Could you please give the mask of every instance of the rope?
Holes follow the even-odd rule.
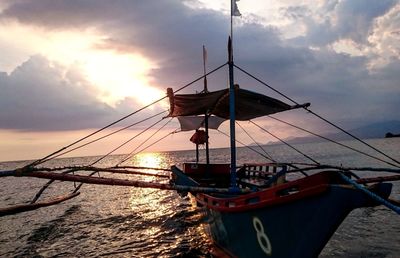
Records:
[[[262,153],[258,151],[250,146],[247,145],[236,139],[235,140],[236,142],[247,148],[251,150],[268,160],[270,160],[270,158],[266,156]],[[231,137],[227,134],[228,133],[223,132],[218,129],[217,130],[218,132],[224,135],[229,138]]]
[[[176,130],[166,135],[154,143],[150,145],[138,152],[133,155],[137,155],[135,154],[139,153],[144,150],[158,142],[162,140],[168,136],[176,132],[177,130],[176,128]],[[79,191],[79,190],[83,185],[85,183],[80,183],[76,188],[74,191],[75,192]],[[95,171],[91,173],[87,176],[90,177],[96,173],[98,172],[96,171]]]
[[[382,204],[395,212],[400,215],[400,207],[394,205],[388,201],[379,196],[371,191],[347,177],[342,173],[340,173],[341,177],[347,182],[352,185],[357,189],[361,190],[363,192],[371,198],[376,201]]]
[[[288,96],[277,90],[271,86],[259,79],[254,76],[241,68],[234,64],[234,67],[241,71],[250,77],[257,81],[263,85],[267,87],[273,91],[277,93],[285,98],[290,101],[297,105],[301,105],[294,100]]]
[[[398,164],[400,164],[400,161],[397,160],[393,158],[376,148],[364,141],[352,134],[343,129],[317,114],[306,107],[302,107],[310,113],[324,121],[329,124],[346,134],[352,137],[356,140],[371,148],[372,149],[393,161],[397,163]],[[398,167],[400,166],[395,166]]]
[[[168,97],[166,96],[163,97],[127,115],[105,126],[86,136],[81,138],[74,142],[54,152],[41,159],[35,161],[26,166],[35,166],[40,164],[53,158],[55,157],[53,156],[72,146],[106,129],[118,123],[147,108],[161,101],[166,98]]]
[[[146,129],[130,139],[126,142],[107,154],[99,159],[92,163],[91,166],[97,163],[109,155],[113,152],[129,142],[155,125],[163,120],[163,118]],[[55,180],[49,180],[46,184],[42,186],[42,187],[35,196],[31,203],[35,203],[40,197],[43,193]],[[94,142],[104,138],[112,134],[114,134],[120,131],[122,131],[123,130],[121,129],[99,138],[87,143],[77,147],[67,152],[65,152],[61,154],[60,155],[62,155],[78,148],[80,148]],[[165,111],[164,111],[148,118],[142,120],[134,124],[132,124],[122,129],[125,129],[126,129],[134,125],[145,121],[155,117],[163,113],[165,113]],[[72,173],[75,171],[79,170],[79,168],[69,168],[69,170],[63,173]],[[75,181],[74,183],[75,191],[73,192],[77,192],[81,186],[76,186]],[[93,176],[96,172],[94,172],[94,173],[89,176]],[[55,170],[61,170],[62,168],[58,169]],[[59,155],[56,156],[52,158],[55,158]]]
[[[312,135],[316,136],[320,138],[336,144],[343,147],[351,150],[369,157],[387,164],[397,167],[400,167],[397,165],[379,158],[371,155],[367,153],[356,149],[352,147],[333,140],[321,135],[315,133],[308,130],[295,125],[277,118],[270,115],[268,117],[285,124],[293,127],[300,130],[308,133]]]
[[[276,162],[266,150],[256,141],[255,140],[241,125],[237,122],[235,123],[246,133],[249,138],[251,138],[256,145],[263,150],[263,151],[269,159],[270,161],[275,162]]]
[[[283,143],[297,152],[313,162],[318,165],[321,164],[309,156],[299,150],[282,139],[273,134],[260,126],[251,120],[248,121],[252,123],[256,126],[265,132],[269,134]]]
[[[154,123],[138,134],[132,137],[127,141],[117,147],[105,155],[103,156],[99,159],[89,165],[90,166],[92,166],[102,160],[106,157],[113,153],[113,152],[117,150],[131,141],[135,138],[137,137],[157,124],[163,120],[165,118],[162,118],[162,119]],[[76,192],[82,187],[83,183],[81,183],[75,188],[74,193]],[[91,173],[90,172],[89,177],[90,177],[97,173],[100,173],[97,171],[95,171]],[[73,169],[72,171],[74,171]]]
[[[151,119],[162,114],[167,112],[168,111],[163,111],[161,112],[156,114],[129,125],[115,131],[103,136],[86,143],[78,146],[72,149],[65,152],[59,154],[53,157],[52,159],[54,159],[61,156],[76,150],[81,148],[98,141],[108,137],[124,130],[128,129],[133,126],[137,125],[141,123]],[[45,162],[49,160],[47,160],[42,161]]]
[[[140,135],[153,127],[159,123],[163,120],[165,119],[163,117],[162,119],[154,123],[138,134],[134,136],[129,139],[112,150],[103,156],[99,159],[90,164],[89,166],[92,166],[105,158],[114,152],[127,144]]]
[[[168,136],[178,132],[179,129],[177,129],[165,135],[149,145],[145,147],[137,152],[133,154],[132,153],[132,157],[144,151],[154,145],[158,143],[168,137]]]
[[[312,111],[308,108],[306,106],[302,106],[303,109],[320,119],[327,123],[356,140],[367,146],[398,164],[400,164],[400,161],[397,160],[389,156],[388,155],[369,144],[352,134],[348,132],[342,128],[336,125],[324,118]],[[235,67],[247,75],[270,89],[275,92],[297,105],[301,105],[300,104],[291,98],[264,82],[254,76],[246,71],[239,67],[234,64],[234,68]]]
[[[160,139],[158,140],[154,143],[148,146],[140,151],[134,154],[135,156],[138,153],[139,153],[144,150],[158,142],[164,139],[168,136],[176,132],[177,130],[177,129],[172,132],[171,132]],[[83,185],[85,183],[80,183],[76,188],[74,191],[75,192],[79,191],[79,190]],[[92,176],[96,173],[98,173],[98,171],[95,171],[91,173],[87,176],[91,177]]]
[[[121,164],[127,160],[131,158],[131,154],[133,153],[140,147],[153,137],[162,129],[168,124],[171,122],[172,118],[170,118],[166,123],[157,130],[145,140],[140,144],[123,159],[114,166],[117,166]]]

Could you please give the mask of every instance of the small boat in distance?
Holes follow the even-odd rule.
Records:
[[[228,42],[228,61],[210,72],[206,72],[204,60],[204,75],[176,90],[168,89],[166,96],[71,144],[23,167],[14,170],[0,171],[0,177],[12,176],[50,179],[29,203],[0,209],[0,216],[10,215],[60,203],[77,196],[82,185],[91,184],[114,185],[172,190],[176,191],[182,195],[190,194],[199,208],[207,217],[207,231],[219,252],[229,257],[317,257],[338,227],[350,212],[356,208],[383,205],[400,214],[398,203],[390,198],[393,185],[389,181],[400,180],[400,162],[360,139],[312,111],[309,103],[299,103],[254,76],[234,63],[232,41],[230,36]],[[104,136],[78,146],[76,145],[103,130],[167,98],[170,104],[167,116],[164,112],[151,116],[164,115],[163,119],[178,119],[181,127],[180,131],[194,130],[191,141],[196,144],[196,162],[185,162],[180,166],[174,165],[170,168],[135,167],[125,163],[137,153],[136,149],[113,167],[95,167],[97,163],[112,153],[115,149],[90,164],[83,166],[45,167],[44,163],[78,148],[104,138]],[[386,168],[356,167],[346,167],[323,164],[279,138],[257,123],[253,119],[295,109],[299,109],[313,115],[363,144],[381,156],[376,156],[301,128],[288,122],[271,117],[289,125],[386,164]],[[262,146],[248,147],[264,158],[258,162],[247,162],[237,165],[236,140],[235,134],[238,121],[247,121],[260,130],[276,138],[305,157],[310,162],[277,161],[266,152]],[[209,129],[217,130],[222,122],[229,120],[230,163],[214,163],[209,152]],[[50,200],[38,202],[43,192],[54,180],[80,182],[71,193]],[[234,71],[238,70],[281,96],[284,101],[245,89],[242,85],[235,84]],[[207,76],[228,65],[229,88],[211,92],[207,89]],[[94,177],[99,172],[106,173],[136,175],[148,177],[147,179],[164,178],[166,182],[109,177]],[[204,87],[200,93],[180,95],[179,91],[202,79],[204,80]],[[394,173],[398,175],[361,178],[357,173],[361,171]],[[204,143],[206,151],[206,163],[199,162],[199,147]],[[232,0],[231,20],[235,12],[235,0]],[[166,174],[156,174],[147,170],[166,172]],[[124,128],[128,128],[139,123],[137,122]],[[138,134],[122,145],[126,144]],[[160,138],[155,144],[164,138]]]

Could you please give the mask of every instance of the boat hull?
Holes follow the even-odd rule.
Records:
[[[375,205],[365,194],[352,188],[338,185],[330,185],[324,193],[306,197],[291,202],[265,206],[260,208],[231,212],[223,211],[205,206],[208,217],[208,230],[214,243],[230,257],[317,257],[340,224],[354,208]],[[380,195],[389,195],[391,188],[391,184],[379,184],[377,191]]]

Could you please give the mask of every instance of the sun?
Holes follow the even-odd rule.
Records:
[[[158,89],[149,85],[148,71],[153,68],[152,64],[140,55],[128,54],[120,54],[109,51],[89,51],[84,58],[83,68],[88,77],[89,80],[106,93],[101,96],[102,101],[113,104],[117,101],[126,97],[132,97],[142,104],[148,104],[162,97],[165,93]]]

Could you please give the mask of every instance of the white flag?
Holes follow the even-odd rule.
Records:
[[[240,0],[231,0],[231,15],[234,16],[241,16],[241,14],[239,10],[236,2]]]

